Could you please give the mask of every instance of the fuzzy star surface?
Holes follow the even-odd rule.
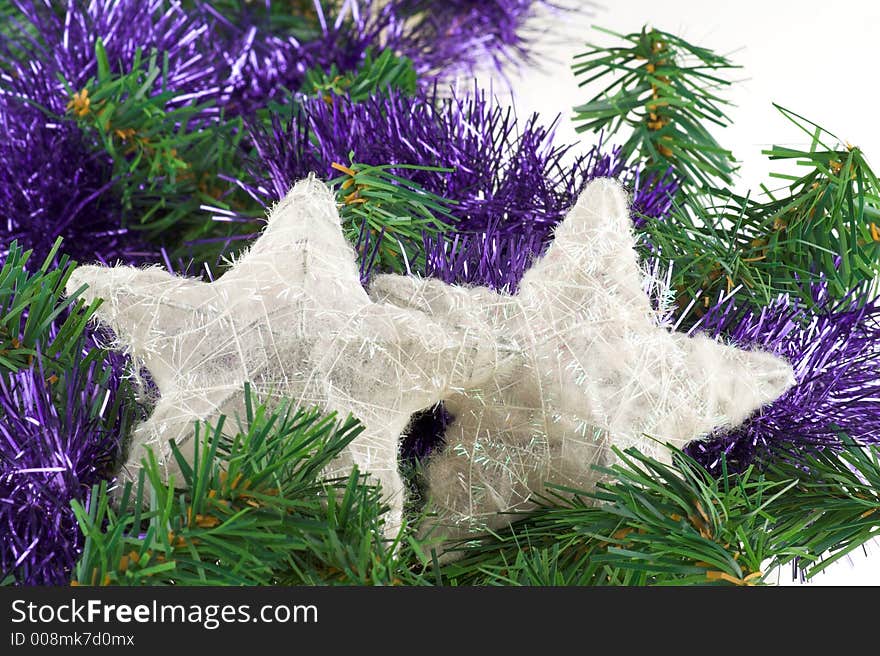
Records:
[[[612,464],[612,444],[662,456],[666,451],[645,435],[680,446],[717,428],[735,426],[794,384],[791,365],[770,353],[741,350],[704,336],[688,337],[658,326],[657,315],[644,291],[625,194],[612,180],[593,181],[555,232],[554,240],[544,256],[527,271],[516,296],[479,288],[452,288],[437,280],[390,275],[377,277],[371,288],[372,298],[423,311],[439,321],[452,323],[460,316],[483,317],[496,334],[510,338],[519,359],[490,382],[444,398],[453,421],[446,431],[446,447],[426,464],[429,498],[439,517],[440,533],[453,538],[505,524],[510,518],[497,513],[526,510],[547,482],[589,490],[599,478],[591,466]]]
[[[452,388],[479,385],[490,377],[495,367],[495,343],[485,324],[465,318],[440,325],[417,311],[371,301],[361,286],[354,251],[344,238],[333,196],[323,183],[311,178],[298,183],[272,211],[264,232],[230,270],[212,284],[176,276],[157,268],[84,266],[76,269],[68,285],[69,292],[87,283],[86,299],[104,298],[97,316],[117,334],[117,347],[131,352],[151,373],[161,395],[150,418],[135,428],[123,477],[135,478],[146,448],[150,446],[167,474],[182,478],[168,443],[174,439],[185,457],[192,457],[195,420],[216,420],[220,414],[244,416],[244,383],[248,381],[261,398],[286,397],[303,406],[317,405],[343,418],[351,412],[366,428],[326,472],[328,476],[346,475],[354,464],[380,482],[392,509],[387,525],[392,532],[400,522],[404,491],[398,470],[398,439],[413,413],[450,395]]]

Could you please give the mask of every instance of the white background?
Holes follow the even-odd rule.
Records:
[[[880,3],[866,0],[819,1],[740,0],[736,2],[701,0],[620,0],[603,6],[582,2],[589,15],[554,20],[534,48],[541,67],[531,67],[511,79],[518,114],[523,118],[535,110],[548,122],[562,114],[555,143],[577,143],[579,138],[570,119],[572,106],[588,101],[595,89],[579,89],[569,67],[573,55],[584,50],[583,43],[611,44],[613,38],[590,28],[595,24],[624,34],[639,31],[643,23],[678,35],[693,43],[725,55],[744,68],[729,72],[738,83],[723,92],[736,105],[727,112],[735,125],[712,134],[742,162],[740,177],[734,184],[736,191],[758,193],[758,185],[775,169],[760,151],[774,144],[808,148],[810,140],[771,106],[773,101],[819,124],[842,139],[862,148],[876,171],[880,161],[880,109],[877,68],[880,61]],[[870,545],[868,557],[858,551],[817,577],[809,585],[880,585],[880,546]],[[481,78],[484,84],[492,83],[497,96],[506,100],[510,94],[504,83],[488,73]],[[593,142],[593,136],[585,134],[578,150],[587,151]],[[775,575],[779,584],[792,584],[789,571]]]

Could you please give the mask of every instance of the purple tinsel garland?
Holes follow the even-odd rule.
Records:
[[[202,52],[201,40],[206,38],[209,28],[183,12],[179,3],[154,0],[143,2],[129,2],[117,0],[93,0],[89,2],[69,2],[63,10],[52,0],[14,0],[13,4],[20,12],[21,18],[11,18],[14,29],[1,41],[4,64],[11,67],[14,75],[28,75],[28,70],[43,70],[52,74],[56,94],[49,101],[48,109],[62,114],[68,99],[63,84],[54,77],[61,74],[75,90],[81,88],[88,79],[97,75],[96,43],[102,41],[111,71],[121,71],[132,62],[138,49],[148,54],[152,48],[168,56],[168,66],[160,81],[170,90],[188,90],[189,96],[179,102],[195,102],[214,98],[220,90],[224,72],[217,69]]]
[[[754,415],[739,428],[689,445],[688,452],[712,471],[718,471],[723,453],[730,471],[739,469],[779,448],[792,452],[840,445],[839,431],[864,444],[880,442],[880,305],[861,294],[853,293],[846,300],[835,302],[827,292],[825,283],[813,286],[814,308],[805,309],[785,295],[761,310],[737,308],[732,300],[722,301],[710,308],[691,332],[700,331],[726,338],[739,346],[761,348],[785,357],[794,366],[796,383],[786,394]]]
[[[126,358],[111,352],[105,358],[83,366],[78,363],[57,381],[44,375],[39,357],[30,368],[0,375],[0,536],[0,581],[11,574],[18,583],[33,585],[67,584],[81,550],[83,540],[70,504],[73,499],[84,500],[92,485],[111,476],[124,425],[121,413],[113,423],[103,418],[113,407],[123,381]],[[93,337],[87,337],[82,354],[94,347]]]
[[[515,293],[520,280],[535,258],[542,253],[552,238],[552,228],[562,217],[580,190],[590,180],[602,177],[610,177],[620,180],[632,194],[631,216],[635,225],[643,225],[646,217],[662,219],[667,216],[678,188],[678,181],[668,172],[660,179],[645,175],[638,167],[629,166],[619,157],[620,149],[615,147],[610,153],[603,152],[601,141],[579,160],[573,172],[577,177],[577,188],[569,182],[565,189],[567,203],[564,209],[545,216],[543,221],[523,222],[515,231],[495,220],[482,230],[469,230],[458,225],[456,230],[425,238],[426,274],[453,284],[472,284]]]
[[[203,101],[218,95],[223,74],[199,50],[199,41],[205,37],[206,26],[197,24],[176,5],[154,0],[147,2],[120,2],[116,0],[95,0],[86,4],[71,2],[63,9],[48,0],[14,0],[19,13],[0,35],[0,128],[5,136],[0,142],[0,247],[4,254],[13,239],[36,252],[30,261],[41,262],[57,237],[64,237],[64,251],[80,261],[140,262],[157,256],[134,233],[121,225],[122,206],[111,190],[113,183],[110,156],[90,141],[66,112],[70,94],[59,78],[66,80],[75,91],[97,74],[96,42],[102,40],[112,72],[126,72],[139,47],[147,53],[153,48],[168,55],[167,74],[159,82],[167,89],[180,92],[177,102]],[[218,116],[219,108],[206,109],[203,121]]]
[[[333,65],[343,72],[355,70],[363,61],[369,48],[390,49],[412,60],[421,86],[429,88],[438,82],[450,81],[463,74],[468,76],[488,62],[501,72],[508,65],[528,61],[530,40],[527,23],[540,9],[555,10],[566,9],[546,0],[453,0],[441,3],[422,0],[343,0],[333,9],[318,0],[314,0],[308,5],[317,27],[314,37],[304,41],[271,25],[271,0],[239,5],[237,12],[227,13],[207,1],[196,2],[197,13],[209,28],[218,65],[224,67],[231,91],[223,104],[234,114],[251,116],[255,110],[265,107],[268,100],[283,97],[284,90],[298,90],[307,71],[314,68],[328,70]]]
[[[513,240],[512,249],[520,251],[519,244],[543,239],[562,217],[586,182],[601,175],[622,178],[636,191],[634,209],[651,216],[664,216],[678,184],[669,176],[660,181],[642,179],[621,161],[617,151],[605,155],[596,147],[584,156],[568,158],[570,146],[553,146],[553,125],[544,126],[535,114],[521,123],[512,109],[489,99],[484,92],[440,98],[436,92],[411,96],[393,91],[357,104],[340,97],[307,99],[287,122],[275,117],[271,129],[256,127],[251,135],[258,157],[249,170],[257,183],[243,185],[262,205],[269,205],[283,196],[294,182],[313,171],[322,177],[336,177],[332,163],[348,164],[350,153],[355,162],[366,164],[414,164],[452,169],[447,171],[399,171],[427,190],[452,201],[456,222],[448,238],[466,235],[468,239],[488,235]],[[468,278],[463,281],[487,284],[491,282]]]
[[[40,261],[59,235],[65,238],[64,251],[80,261],[140,263],[159,259],[157,252],[121,223],[124,209],[114,194],[110,157],[87,138],[66,113],[70,93],[59,78],[78,91],[97,72],[96,43],[101,39],[112,72],[124,72],[140,47],[146,54],[154,48],[169,59],[159,86],[177,94],[169,104],[214,101],[204,112],[203,121],[242,114],[248,118],[287,88],[295,92],[309,68],[352,70],[361,63],[368,49],[379,44],[412,58],[421,84],[428,87],[442,77],[468,72],[489,60],[497,65],[527,58],[529,39],[525,24],[540,6],[555,7],[545,0],[496,0],[490,3],[459,0],[438,5],[420,0],[343,0],[330,16],[318,0],[312,3],[317,33],[305,42],[271,28],[268,18],[271,2],[241,4],[236,16],[226,16],[209,2],[196,2],[193,11],[185,11],[179,2],[106,0],[60,4],[45,0],[13,0],[14,13],[0,36],[0,128],[5,134],[0,146],[0,219],[0,248],[16,239],[36,252],[31,261]]]

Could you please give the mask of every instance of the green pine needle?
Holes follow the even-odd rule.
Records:
[[[374,57],[372,49],[367,49],[364,60],[356,70],[342,74],[334,63],[328,72],[320,68],[312,68],[307,72],[300,91],[307,95],[320,95],[330,100],[331,95],[345,96],[353,103],[361,102],[385,93],[392,89],[411,95],[415,94],[417,87],[417,76],[411,60],[404,56],[399,56],[390,50],[382,50],[379,55]]]
[[[812,138],[808,151],[776,146],[763,152],[773,161],[791,161],[808,170],[803,175],[795,176],[777,173],[774,177],[788,181],[788,186],[775,194],[768,192],[769,200],[755,208],[753,221],[780,234],[766,254],[779,267],[785,267],[790,272],[813,272],[812,278],[821,275],[828,280],[831,293],[840,298],[854,288],[872,283],[880,271],[880,185],[861,150],[854,146],[841,144],[839,139],[814,123],[778,105],[773,105],[792,123]]]
[[[707,129],[706,123],[722,127],[730,123],[722,107],[731,104],[716,94],[716,90],[731,84],[718,73],[736,67],[724,57],[665,32],[644,27],[641,32],[624,35],[600,28],[596,29],[624,41],[625,45],[611,47],[588,44],[588,50],[576,56],[572,67],[581,87],[607,77],[612,80],[588,102],[574,108],[578,131],[603,132],[608,139],[626,127],[633,131],[620,150],[626,162],[636,158],[645,163],[647,170],[662,175],[671,166],[686,184],[705,185],[715,182],[730,183],[736,162],[731,152],[721,147]]]
[[[461,546],[461,559],[446,566],[443,573],[448,583],[484,585],[750,585],[768,583],[771,570],[793,563],[808,579],[880,534],[880,463],[877,449],[861,447],[842,437],[846,446],[839,452],[828,451],[796,461],[782,458],[762,471],[752,466],[741,474],[713,478],[699,464],[677,450],[669,466],[634,450],[616,451],[622,463],[604,471],[611,480],[591,494],[553,487],[538,510],[525,515],[508,530]]]
[[[374,262],[374,269],[400,273],[412,270],[421,270],[424,266],[423,244],[425,235],[435,234],[448,228],[454,219],[448,208],[452,202],[428,191],[412,180],[402,176],[409,171],[450,171],[443,168],[400,164],[374,166],[352,162],[347,166],[335,162],[332,166],[343,174],[327,182],[336,194],[344,231],[349,240],[361,249],[360,260]]]
[[[87,306],[78,297],[82,289],[67,297],[65,288],[75,264],[64,255],[57,255],[62,242],[59,237],[40,268],[34,273],[29,272],[27,265],[32,251],[22,252],[17,242],[13,241],[0,272],[0,371],[14,372],[30,366],[39,356],[46,377],[59,374],[74,364],[86,325],[101,301],[96,301]],[[59,317],[66,311],[68,315],[58,322]]]
[[[842,299],[857,291],[871,291],[880,272],[880,183],[860,148],[839,144],[836,138],[824,129],[783,107],[776,108],[812,139],[807,150],[776,146],[764,152],[774,161],[789,161],[807,170],[799,175],[776,173],[773,177],[787,181],[787,186],[773,191],[766,189],[760,199],[741,196],[724,187],[690,191],[665,219],[644,218],[645,256],[659,254],[672,265],[673,284],[683,307],[699,294],[702,302],[712,302],[721,294],[734,293],[741,303],[757,307],[769,303],[779,294],[789,294],[809,307],[813,302],[810,286],[823,279],[832,298]]]

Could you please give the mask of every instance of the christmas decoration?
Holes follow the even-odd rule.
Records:
[[[571,112],[582,142],[561,144],[553,117],[524,116],[470,77],[479,69],[509,81],[519,65],[542,66],[545,42],[573,12],[599,11],[595,4],[542,1],[284,0],[16,0],[0,4],[0,461],[0,584],[255,585],[293,584],[405,585],[747,585],[772,582],[780,565],[811,577],[876,536],[880,505],[877,278],[880,267],[880,183],[865,153],[790,109],[776,107],[791,128],[764,154],[782,165],[759,191],[736,194],[738,164],[714,128],[736,122],[726,97],[733,61],[656,26],[619,34],[604,30],[570,60],[585,97]],[[443,380],[399,389],[363,356],[358,371],[401,407],[381,423],[406,424],[395,485],[407,486],[406,528],[399,532],[400,494],[389,504],[376,476],[350,465],[374,426],[371,416],[335,416],[326,394],[314,408],[293,386],[268,387],[224,369],[214,377],[229,395],[227,404],[189,409],[165,427],[186,442],[145,449],[156,399],[180,397],[161,361],[187,360],[181,351],[163,359],[159,336],[181,326],[143,321],[138,363],[105,346],[116,338],[91,319],[104,296],[103,317],[138,305],[124,290],[149,282],[166,317],[209,317],[203,296],[175,302],[162,294],[172,287],[237,297],[236,270],[264,240],[264,216],[310,173],[328,185],[340,219],[332,238],[342,254],[341,232],[358,259],[322,281],[301,279],[313,290],[345,273],[331,299],[377,295],[387,273],[402,274],[400,306],[431,301],[436,314],[385,305],[390,316],[418,316],[419,329],[437,337],[429,369],[452,372]],[[500,320],[503,307],[534,294],[533,276],[551,264],[555,231],[591,179],[617,178],[632,199],[629,210],[644,281],[605,289],[621,308],[641,307],[657,333],[686,349],[700,343],[729,353],[763,351],[789,361],[795,384],[737,426],[699,416],[709,434],[678,451],[648,404],[631,414],[631,426],[656,426],[649,436],[617,439],[592,427],[609,448],[593,472],[588,454],[574,471],[585,490],[558,486],[551,449],[570,415],[533,432],[534,455],[515,449],[509,474],[457,447],[496,446],[528,433],[515,424],[491,439],[484,427],[507,419],[497,402],[516,403],[509,416],[534,414],[544,396],[588,425],[600,410],[576,400],[592,379],[573,368],[549,383],[528,370],[512,387],[466,380],[466,362],[504,382],[516,371],[519,327]],[[536,459],[551,463],[516,491],[530,500],[484,535],[463,520],[450,531],[468,539],[460,544],[432,541],[429,529],[449,537],[449,517],[423,517],[442,462],[468,461],[493,482],[518,480]],[[68,287],[72,257],[82,264],[135,265],[135,269],[90,269],[93,289]],[[238,327],[264,331],[241,349],[270,347],[268,324],[255,314]],[[481,353],[472,340],[488,330],[503,353]],[[723,392],[714,365],[700,372],[709,395]],[[485,421],[473,440],[462,432],[480,413]],[[221,343],[233,334],[212,323],[209,333]],[[495,313],[473,299],[502,300]],[[133,278],[113,295],[114,275]],[[543,344],[552,363],[568,356]],[[310,250],[324,238],[304,229]],[[404,331],[382,342],[386,356]],[[463,344],[462,361],[444,349]],[[452,475],[466,490],[469,472]],[[378,331],[356,333],[368,345]],[[672,399],[673,384],[656,392]]]
[[[418,309],[449,322],[460,316],[480,316],[521,348],[511,369],[485,385],[443,399],[453,419],[446,432],[446,449],[430,458],[427,466],[428,494],[440,515],[439,522],[452,524],[451,534],[495,528],[510,520],[502,514],[530,508],[546,482],[587,491],[595,485],[594,465],[608,466],[612,461],[611,443],[624,448],[633,445],[654,456],[663,452],[643,437],[647,434],[680,446],[718,426],[736,426],[762,406],[774,400],[794,382],[789,363],[762,351],[741,351],[703,336],[688,338],[657,326],[649,300],[643,292],[627,203],[621,188],[609,180],[593,181],[556,231],[548,252],[527,271],[515,297],[473,287],[467,297],[447,295],[445,285],[429,279],[378,276],[371,290],[374,298]]]
[[[437,325],[415,311],[370,302],[361,285],[353,248],[344,238],[332,194],[320,181],[310,178],[297,184],[271,212],[265,231],[220,279],[210,283],[179,277],[155,268],[85,266],[74,271],[68,284],[70,291],[88,284],[84,298],[105,298],[96,315],[118,335],[117,347],[131,353],[150,371],[160,396],[149,419],[135,429],[124,473],[133,481],[149,448],[165,470],[165,477],[182,481],[183,462],[194,454],[194,423],[221,416],[244,416],[243,385],[248,382],[260,396],[277,395],[294,399],[300,404],[360,418],[366,429],[330,467],[327,476],[347,475],[354,464],[380,482],[392,508],[388,520],[391,533],[399,528],[403,504],[403,485],[398,472],[398,439],[413,413],[434,404],[449,390],[478,386],[495,371],[498,349],[490,334],[476,319],[464,315]],[[183,460],[170,447],[173,440]]]

